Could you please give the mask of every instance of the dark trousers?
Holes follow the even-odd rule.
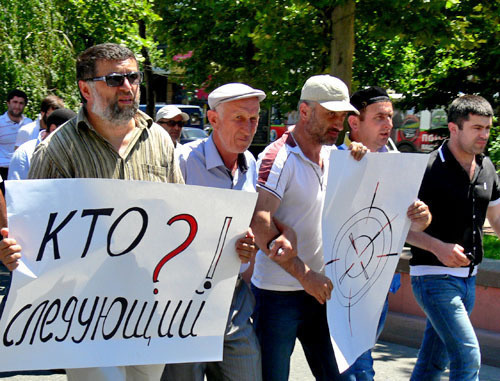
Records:
[[[307,361],[316,380],[341,380],[334,354],[327,322],[326,305],[321,305],[315,298],[303,291],[275,291],[260,289],[252,285],[252,289],[256,300],[256,304],[254,312],[254,326],[261,346],[263,381],[284,381],[288,380],[290,368],[290,359],[297,338],[301,342]]]

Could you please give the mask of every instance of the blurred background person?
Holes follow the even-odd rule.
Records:
[[[189,120],[189,116],[187,113],[183,112],[177,107],[174,105],[167,105],[158,110],[156,117],[156,123],[163,127],[169,134],[176,148],[179,143],[182,129],[185,123]]]
[[[9,92],[7,96],[7,110],[4,114],[0,116],[0,174],[3,179],[8,179],[8,171],[16,140],[17,134],[21,126],[32,122],[33,121],[22,114],[28,102],[28,98],[25,92],[16,89]],[[5,194],[4,182],[0,182],[0,188],[3,194]]]
[[[64,107],[64,103],[62,99],[54,95],[49,95],[44,98],[41,102],[40,109],[40,113],[36,121],[26,124],[20,127],[18,131],[16,139],[15,148],[16,149],[24,143],[28,141],[33,139],[37,139],[40,131],[47,129],[47,118],[52,112],[56,110]]]
[[[14,153],[11,160],[9,169],[8,180],[18,180],[27,179],[30,166],[31,157],[39,143],[47,137],[60,126],[69,120],[75,117],[76,113],[69,109],[64,108],[60,108],[50,113],[44,124],[48,127],[40,131],[36,139],[32,139],[22,144]]]

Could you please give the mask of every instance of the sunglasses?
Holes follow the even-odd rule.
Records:
[[[118,73],[112,73],[108,75],[94,78],[85,79],[85,81],[105,81],[108,87],[118,87],[123,85],[126,77],[130,85],[136,85],[141,83],[143,76],[142,72],[136,71],[138,72],[132,72],[124,74]]]
[[[165,124],[170,127],[174,127],[176,125],[180,127],[183,127],[184,125],[184,121],[178,121],[168,120],[170,121],[166,121],[156,122],[161,125]]]

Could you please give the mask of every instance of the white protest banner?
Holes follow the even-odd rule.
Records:
[[[223,337],[240,262],[235,250],[235,241],[246,233],[255,206],[256,193],[184,185],[101,179],[61,179],[54,180],[7,181],[7,197],[10,235],[22,246],[22,263],[14,273],[11,287],[0,323],[0,348],[1,370],[48,369],[172,363],[196,361],[218,361],[222,359]]]
[[[377,328],[381,313],[410,225],[406,212],[411,203],[417,199],[418,192],[428,159],[428,155],[418,154],[386,153],[369,153],[360,161],[355,161],[348,151],[332,151],[331,156],[322,222],[323,243],[326,275],[330,277],[334,286],[331,298],[327,303],[328,323],[339,369],[342,373],[363,353],[375,345]]]

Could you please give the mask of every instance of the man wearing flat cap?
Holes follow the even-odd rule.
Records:
[[[181,146],[179,153],[179,163],[186,184],[248,191],[255,192],[256,170],[256,163],[252,154],[247,150],[253,139],[259,120],[260,103],[266,96],[264,92],[241,83],[230,83],[217,88],[209,94],[208,101],[210,107],[207,116],[214,130],[210,137]],[[259,346],[251,321],[251,317],[254,307],[254,299],[248,286],[242,279],[241,274],[246,270],[256,251],[253,234],[249,228],[248,234],[237,242],[236,250],[243,264],[237,281],[229,314],[224,340],[223,362],[176,364],[166,364],[161,380],[178,381],[203,381],[205,374],[208,380],[246,380],[250,381],[261,380],[261,362]]]
[[[350,142],[358,142],[366,146],[372,152],[397,152],[390,138],[392,128],[393,106],[388,94],[383,88],[372,86],[355,92],[350,99],[351,104],[358,109],[359,114],[351,113],[347,118],[351,133],[346,134],[344,142],[338,149],[347,149]],[[373,380],[375,375],[371,350],[367,350],[342,375],[344,380],[355,381],[366,381]],[[422,231],[430,224],[430,215],[427,205],[421,201],[416,201],[409,206],[407,215],[412,221],[411,230]],[[388,299],[386,299],[379,321],[377,331],[377,338],[383,330],[388,310]],[[400,274],[395,274],[390,287],[390,292],[396,293],[400,286]],[[389,145],[393,147],[390,151]]]
[[[189,120],[189,116],[187,113],[183,112],[177,107],[174,105],[168,105],[163,107],[159,110],[156,115],[156,123],[163,127],[169,134],[176,148],[179,143],[182,129],[185,123]]]
[[[280,138],[267,147],[259,157],[257,191],[259,195],[251,226],[259,249],[252,278],[252,289],[256,298],[254,325],[261,345],[263,380],[279,381],[288,379],[291,355],[297,338],[301,341],[310,369],[317,380],[340,380],[328,328],[325,303],[330,297],[333,286],[329,278],[324,275],[324,263],[321,232],[321,218],[327,178],[329,157],[348,112],[358,112],[350,103],[347,86],[339,79],[328,75],[318,75],[308,79],[302,89],[299,105],[299,121]],[[367,149],[359,143],[352,143],[352,154],[358,160],[362,158]]]

